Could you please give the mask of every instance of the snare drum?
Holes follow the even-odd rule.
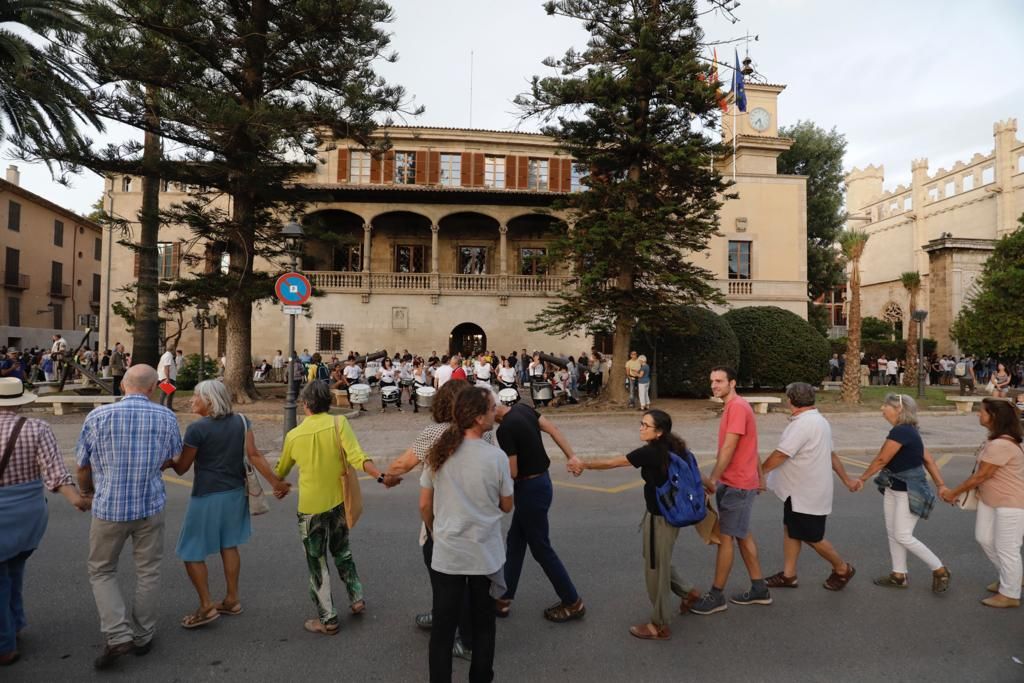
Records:
[[[381,397],[384,404],[397,404],[400,399],[400,392],[399,388],[393,385],[390,385],[381,387]]]
[[[545,401],[553,399],[554,397],[552,386],[549,382],[535,379],[531,384],[531,396],[534,401]]]
[[[422,408],[431,409],[436,391],[433,387],[425,386],[421,386],[416,391],[416,403],[418,407]]]
[[[415,384],[415,380],[411,378],[407,379],[400,379],[400,385],[402,388],[411,387]]]
[[[519,392],[514,388],[506,388],[499,391],[499,399],[500,403],[507,406],[511,406],[517,403],[520,399]]]
[[[364,404],[369,401],[370,391],[369,385],[365,384],[355,384],[350,386],[348,391],[351,403],[356,404]]]

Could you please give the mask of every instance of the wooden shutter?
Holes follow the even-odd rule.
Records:
[[[562,157],[561,180],[561,185],[560,192],[571,192],[571,175],[573,163],[571,158],[567,157]]]
[[[428,183],[432,185],[439,184],[440,153],[431,151],[429,155]]]
[[[549,179],[548,190],[554,192],[559,192],[561,189],[561,157],[549,157]]]
[[[346,183],[349,181],[350,150],[346,147],[338,149],[337,180],[338,183]]]
[[[370,184],[379,184],[382,182],[381,177],[381,173],[382,165],[380,155],[373,153],[371,154],[370,171]]]
[[[419,185],[423,185],[428,184],[429,180],[428,170],[429,162],[429,151],[416,151],[416,167],[415,174],[416,178],[415,182]]]
[[[175,279],[180,278],[182,254],[182,248],[183,242],[179,241],[172,242],[172,270],[173,276]]]
[[[140,260],[139,253],[135,250],[134,255],[133,275],[136,280],[140,277]]]
[[[506,189],[517,189],[516,162],[516,157],[511,155],[505,156],[505,185]]]
[[[395,150],[390,150],[385,153],[383,167],[383,183],[390,184],[394,182],[395,170]]]
[[[460,182],[461,186],[466,187],[472,186],[472,153],[466,152],[461,153],[460,176]]]
[[[520,189],[528,189],[528,173],[529,157],[518,157],[517,170],[517,187]]]
[[[472,185],[475,187],[483,187],[484,183],[484,167],[485,155],[481,153],[475,153],[473,156],[473,162]]]

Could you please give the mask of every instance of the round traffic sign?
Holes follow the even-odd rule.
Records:
[[[298,306],[307,302],[311,294],[311,286],[309,280],[301,274],[296,272],[291,272],[281,275],[277,280],[275,286],[275,292],[277,297],[282,304],[292,306]]]

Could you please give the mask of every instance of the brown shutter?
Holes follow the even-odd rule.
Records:
[[[474,187],[483,187],[484,183],[484,165],[485,155],[481,153],[475,153],[473,156],[473,166],[472,183]]]
[[[430,152],[429,155],[428,184],[435,185],[439,183],[440,153],[438,152]]]
[[[136,280],[140,277],[140,258],[139,253],[135,250],[134,255],[133,275]]]
[[[528,189],[528,173],[529,157],[518,157],[517,172],[517,187],[520,189]]]
[[[174,278],[179,278],[181,269],[182,249],[183,242],[177,241],[172,244],[172,266]]]
[[[468,152],[464,152],[461,154],[460,175],[460,184],[464,187],[470,187],[472,184],[472,154]]]
[[[549,183],[548,190],[552,192],[559,192],[561,188],[561,157],[549,157]]]
[[[505,183],[506,189],[517,189],[516,162],[516,157],[511,155],[505,156]]]
[[[379,184],[382,182],[381,177],[381,169],[382,165],[380,156],[377,154],[372,154],[370,166],[370,184]]]
[[[425,151],[416,151],[416,169],[415,173],[416,179],[416,184],[423,185],[428,184],[428,164],[429,152]]]
[[[383,183],[389,184],[394,182],[395,168],[395,150],[390,150],[385,153],[383,167]]]
[[[562,158],[561,179],[561,185],[560,192],[571,192],[571,173],[573,164],[572,159],[568,157]]]
[[[349,165],[350,153],[348,147],[338,148],[337,183],[347,183],[349,180]]]

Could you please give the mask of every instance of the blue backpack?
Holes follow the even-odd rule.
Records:
[[[658,507],[666,522],[675,527],[683,527],[693,525],[703,520],[707,514],[705,494],[701,476],[693,453],[687,449],[683,457],[671,451],[668,469],[668,479],[663,485],[656,487]]]
[[[316,375],[316,379],[323,381],[330,381],[330,371],[326,364],[321,363],[317,365]]]

